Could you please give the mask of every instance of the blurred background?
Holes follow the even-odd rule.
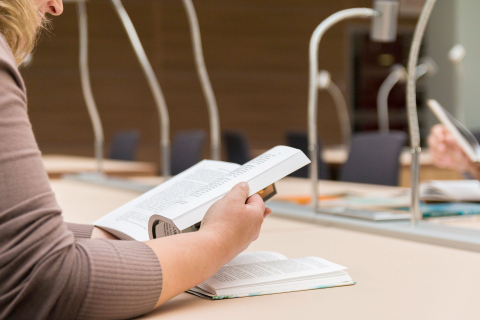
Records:
[[[267,149],[285,142],[286,131],[307,131],[308,47],[311,34],[318,24],[333,13],[346,8],[372,6],[372,0],[195,0],[194,4],[198,15],[206,64],[218,104],[222,131],[237,130],[245,133],[252,149]],[[64,14],[53,19],[53,28],[50,33],[44,33],[30,63],[21,70],[28,88],[29,112],[36,138],[43,153],[93,156],[93,132],[81,90],[78,62],[78,21],[74,4],[65,4]],[[105,145],[109,146],[116,131],[131,129],[141,130],[136,160],[159,163],[159,125],[153,97],[124,30],[108,0],[87,1],[89,18],[90,70],[93,91],[105,131]],[[393,65],[398,63],[406,65],[413,31],[424,0],[403,0],[397,42],[388,44],[372,43],[369,38],[370,20],[353,20],[337,25],[327,33],[320,46],[319,67],[328,70],[346,98],[354,132],[378,129],[376,97],[380,86],[390,72]],[[440,66],[437,75],[421,78],[418,83],[418,101],[421,131],[424,138],[435,120],[425,106],[426,97],[434,98],[455,115],[464,111],[467,127],[474,129],[480,127],[480,108],[475,107],[480,94],[475,85],[480,66],[476,58],[480,49],[475,33],[480,22],[474,16],[480,9],[480,2],[472,0],[438,1],[430,22],[420,57],[429,55]],[[195,68],[187,19],[181,1],[163,0],[123,0],[124,5],[133,22],[163,90],[170,115],[172,138],[180,131],[198,129],[209,132],[207,109]],[[324,146],[341,144],[341,130],[332,98],[325,92],[319,92],[319,133]],[[408,131],[405,108],[405,85],[399,84],[392,89],[389,100],[390,129]],[[465,46],[467,54],[464,60],[465,81],[459,81],[454,66],[448,59],[448,51],[458,42]],[[203,155],[208,158],[208,142]]]

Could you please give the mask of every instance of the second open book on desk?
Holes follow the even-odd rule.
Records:
[[[170,235],[197,230],[196,226],[203,218],[210,206],[215,202],[220,199],[238,183],[245,181],[249,184],[250,190],[249,196],[263,191],[263,195],[269,195],[276,190],[267,187],[289,174],[310,163],[310,161],[301,150],[285,146],[277,146],[243,165],[219,161],[204,160],[167,181],[106,215],[93,223],[96,226],[106,230],[121,239],[144,241]]]
[[[188,291],[190,293],[203,298],[216,300],[287,292],[334,287],[354,284],[344,267],[317,257],[309,257],[289,259],[283,255],[273,252],[254,252],[252,253],[242,253],[219,270],[214,276]]]

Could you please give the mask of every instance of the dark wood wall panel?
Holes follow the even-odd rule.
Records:
[[[308,47],[310,37],[315,27],[328,16],[341,9],[358,6],[371,6],[371,0],[194,0],[201,28],[205,59],[218,103],[222,129],[238,129],[246,132],[253,148],[267,148],[283,143],[286,130],[306,129],[307,115],[308,67]],[[93,155],[93,134],[81,92],[78,68],[78,31],[75,5],[66,4],[64,14],[53,19],[54,30],[42,37],[30,66],[22,70],[28,88],[29,112],[38,142],[43,152]],[[126,35],[109,2],[105,0],[90,0],[88,4],[90,35],[90,65],[94,95],[103,120],[107,145],[116,129],[139,128],[142,134],[139,156],[140,160],[157,161],[159,135],[158,118],[152,96]],[[125,0],[124,4],[132,19],[154,68],[165,95],[171,119],[172,136],[180,130],[196,128],[208,130],[208,117],[204,100],[195,70],[187,20],[180,0]],[[320,66],[329,70],[344,92],[348,93],[347,68],[347,28],[369,24],[358,20],[338,25],[325,36],[320,52]],[[338,123],[330,96],[319,94],[319,131],[326,145],[340,142]],[[402,21],[409,25],[413,21]]]

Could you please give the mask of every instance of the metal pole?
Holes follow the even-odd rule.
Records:
[[[98,174],[103,172],[102,167],[104,137],[103,130],[101,121],[93,95],[91,86],[88,63],[88,24],[86,6],[85,1],[77,1],[77,11],[79,27],[79,57],[80,73],[82,89],[83,94],[87,108],[92,124],[94,132],[95,146],[94,145],[97,170]]]
[[[311,163],[310,168],[310,174],[312,193],[312,202],[314,211],[318,211],[318,156],[317,121],[318,110],[317,106],[318,98],[318,50],[321,39],[328,29],[329,29],[337,23],[344,20],[352,18],[366,18],[375,16],[377,13],[375,10],[367,8],[355,8],[341,11],[332,15],[321,23],[314,31],[311,38],[309,48],[309,85],[308,108],[308,130],[309,150]]]
[[[196,66],[198,75],[207,104],[209,114],[211,147],[211,158],[214,160],[220,160],[221,138],[220,124],[217,103],[209,78],[204,59],[201,40],[200,30],[198,20],[192,0],[181,0],[186,10],[191,34],[191,38],[193,47]]]
[[[463,59],[465,58],[466,54],[466,50],[464,46],[460,44],[456,44],[449,52],[449,59],[454,65],[456,75],[457,85],[456,83],[457,90],[457,94],[459,97],[459,102],[456,108],[455,116],[461,123],[466,124],[465,111],[464,95],[465,89],[465,75]]]
[[[379,92],[377,98],[377,107],[379,126],[379,132],[385,134],[389,133],[389,126],[388,103],[388,98],[390,93],[392,89],[398,82],[406,80],[406,71],[404,67],[400,65],[394,66],[392,71],[385,80],[380,87]]]
[[[319,89],[328,91],[334,102],[340,124],[343,144],[347,147],[347,151],[350,149],[351,131],[351,125],[350,118],[345,98],[341,90],[331,78],[331,74],[325,70],[320,70],[318,78],[318,87]]]
[[[126,11],[121,1],[122,0],[111,0],[115,10],[123,24],[136,55],[144,73],[155,101],[158,112],[160,124],[160,141],[162,169],[162,176],[166,177],[170,176],[170,140],[169,135],[170,127],[168,111],[163,93],[150,63],[148,59],[131,20]]]
[[[334,101],[336,106],[338,115],[340,120],[343,140],[343,143],[347,148],[348,151],[350,149],[351,139],[351,123],[346,101],[342,92],[340,88],[336,84],[335,82],[331,81],[327,89]]]
[[[422,215],[420,209],[419,198],[419,184],[420,166],[419,159],[421,151],[420,142],[420,134],[417,111],[416,96],[416,74],[415,70],[418,60],[420,48],[428,21],[436,1],[437,0],[427,0],[425,4],[417,24],[412,43],[409,57],[407,75],[408,73],[407,88],[407,107],[408,115],[412,157],[411,170],[411,217],[412,224],[422,219]]]

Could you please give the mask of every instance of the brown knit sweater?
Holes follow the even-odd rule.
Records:
[[[27,114],[25,87],[5,39],[0,34],[0,319],[121,319],[134,317],[148,312],[153,309],[160,295],[162,286],[162,272],[158,259],[152,250],[144,243],[132,241],[90,240],[92,227],[64,223],[46,174]],[[52,93],[59,88],[52,88]]]

